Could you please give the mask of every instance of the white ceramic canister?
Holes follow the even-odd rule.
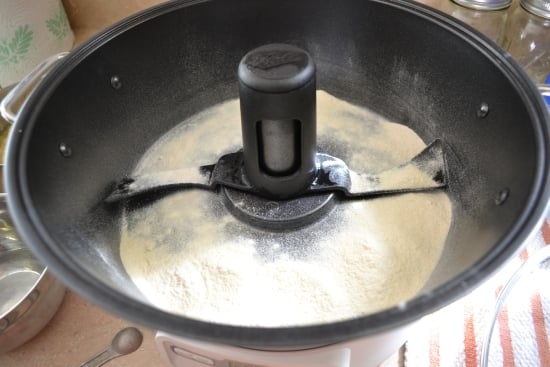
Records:
[[[0,0],[0,88],[13,84],[19,81],[35,66],[48,56],[59,52],[71,50],[74,38],[63,4],[61,0]]]

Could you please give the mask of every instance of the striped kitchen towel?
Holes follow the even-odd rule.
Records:
[[[404,363],[405,367],[478,367],[482,343],[489,328],[490,318],[495,306],[496,297],[508,279],[522,263],[539,249],[550,244],[550,223],[548,217],[542,229],[535,237],[521,252],[518,257],[512,260],[496,275],[469,295],[439,311],[420,320],[418,327],[405,346]],[[550,260],[539,271],[527,274],[514,286],[498,316],[493,330],[489,356],[489,367],[550,367]]]

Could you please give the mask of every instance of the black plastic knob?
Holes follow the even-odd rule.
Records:
[[[315,176],[316,164],[316,99],[315,66],[311,57],[306,51],[294,46],[283,44],[270,44],[254,49],[244,56],[238,68],[245,173],[252,186],[267,196],[276,199],[284,199],[297,196],[311,184]]]

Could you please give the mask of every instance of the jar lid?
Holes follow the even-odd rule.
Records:
[[[513,0],[451,0],[456,3],[467,8],[478,10],[483,10],[492,11],[504,9],[510,6]],[[543,1],[545,0],[540,0]]]
[[[520,4],[529,12],[538,16],[548,19],[550,19],[550,0],[520,0]]]

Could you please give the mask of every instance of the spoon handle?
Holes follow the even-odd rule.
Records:
[[[80,365],[79,367],[98,367],[102,366],[106,363],[113,359],[122,355],[122,354],[118,353],[114,351],[109,347],[104,350],[100,352],[86,362]]]
[[[80,367],[99,367],[113,359],[121,356],[129,354],[137,350],[140,346],[143,340],[143,335],[136,327],[128,327],[119,331],[114,337],[108,346],[107,346],[101,351],[90,359],[79,366]]]

